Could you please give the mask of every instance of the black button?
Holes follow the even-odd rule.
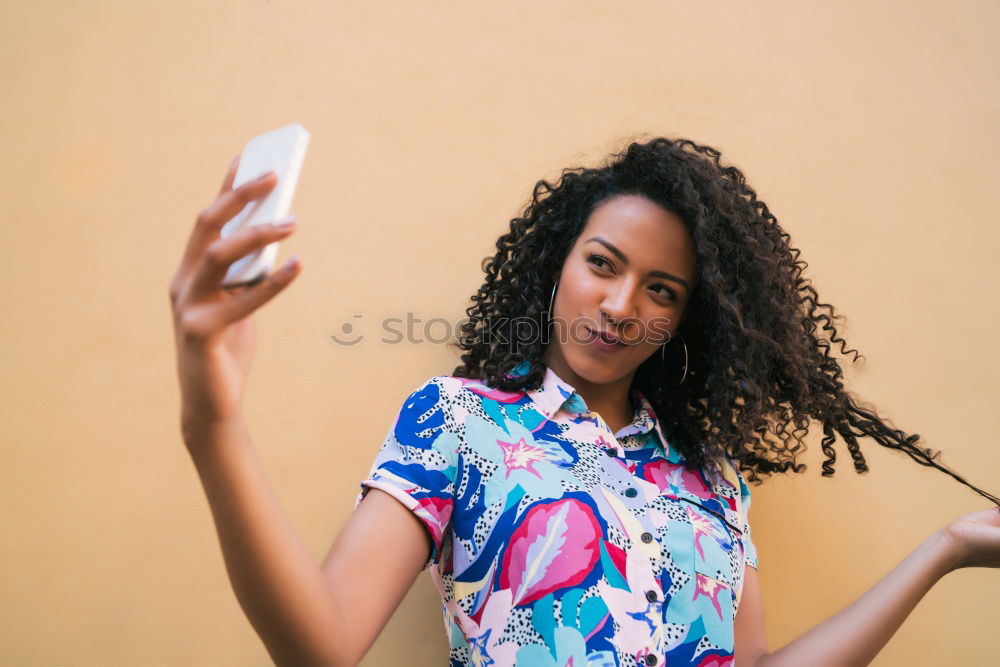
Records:
[[[616,457],[618,454],[618,449],[613,447],[606,450],[606,454],[611,457]]]
[[[641,540],[645,543],[649,543],[653,541],[653,536],[649,532],[645,532],[641,534]]]
[[[650,590],[646,592],[646,598],[649,602],[653,602],[657,601],[658,597],[657,593],[652,590]]]
[[[634,498],[637,494],[637,490],[634,488],[630,487],[625,490],[625,496],[630,498]]]
[[[657,656],[653,654],[647,654],[645,658],[645,664],[651,666],[657,664],[658,660]]]

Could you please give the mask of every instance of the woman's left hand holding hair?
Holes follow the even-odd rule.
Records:
[[[943,535],[950,542],[953,549],[954,564],[952,570],[968,567],[985,567],[1000,568],[1000,506],[973,512],[958,517],[943,529]]]

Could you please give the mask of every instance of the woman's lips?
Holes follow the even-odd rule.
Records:
[[[606,351],[612,351],[625,348],[627,344],[612,336],[601,332],[597,332],[588,327],[587,330],[590,336],[590,343],[599,349]]]

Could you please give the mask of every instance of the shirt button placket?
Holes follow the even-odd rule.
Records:
[[[639,665],[654,666],[658,664],[659,660],[658,656],[653,652],[651,647],[642,660],[639,661]],[[644,596],[648,602],[652,603],[658,601],[660,596],[657,591],[649,589],[645,592]],[[643,543],[648,544],[654,542],[654,536],[650,531],[645,531],[640,534],[640,539]],[[625,492],[626,496],[632,497],[638,493],[633,487],[629,487]]]

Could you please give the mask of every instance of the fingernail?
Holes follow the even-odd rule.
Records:
[[[299,258],[298,254],[294,254],[286,263],[283,269],[287,272],[291,272],[297,266],[299,262]]]
[[[293,227],[296,221],[296,217],[293,215],[288,215],[275,222],[275,226],[285,229]]]

